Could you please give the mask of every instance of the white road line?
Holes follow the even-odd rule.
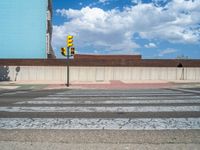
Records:
[[[17,92],[6,93],[0,94],[3,95],[13,95],[18,94],[29,93],[26,91],[15,91]]]
[[[129,119],[124,118],[112,119],[104,119],[98,118],[100,119],[90,118],[85,119],[79,118],[31,118],[33,119],[27,118],[0,118],[0,129],[74,129],[78,129],[101,130],[103,129],[108,130],[169,130],[180,129],[185,130],[196,129],[200,129],[200,118],[155,118],[151,119],[147,118]]]
[[[98,90],[90,91],[92,90],[87,91],[83,90],[84,91],[80,90],[82,91],[78,90],[80,91],[73,91],[59,92],[56,94],[71,94],[84,93],[88,93],[86,92],[93,93],[98,93],[96,94],[101,93],[108,93],[106,94],[113,93],[123,93],[127,94],[131,93],[129,94],[134,93],[140,93],[138,94],[145,93],[150,93],[148,94],[155,93],[183,93],[179,91],[174,91],[173,89],[171,90],[161,90],[157,91],[148,89],[148,90],[132,91],[132,90],[130,91],[126,90],[122,91],[124,90],[120,91],[122,90],[117,91],[113,91],[105,90],[101,91],[100,89],[100,91]]]
[[[129,107],[0,107],[0,111],[3,112],[185,112],[189,111],[194,112],[199,112],[200,110],[200,106],[133,106]]]
[[[200,94],[200,91],[196,90],[184,89],[178,89],[179,91],[186,92],[190,92]]]
[[[40,100],[63,100],[78,99],[76,100],[81,99],[88,99],[92,100],[92,99],[96,100],[97,98],[97,100],[101,99],[105,99],[106,98],[111,100],[114,99],[120,99],[129,100],[127,99],[134,100],[147,99],[151,100],[150,99],[152,100],[157,99],[173,99],[171,98],[176,99],[200,99],[200,96],[177,96],[169,97],[165,96],[167,97],[159,96],[135,96],[119,97],[121,96],[117,97],[101,97],[103,96],[99,97],[101,96],[95,97],[77,97],[79,96],[75,97],[59,96],[55,95],[57,96],[38,97],[33,99]]]
[[[51,105],[60,104],[148,104],[155,103],[159,104],[161,103],[165,104],[174,103],[200,103],[200,99],[198,100],[185,100],[177,99],[168,101],[170,100],[161,100],[157,99],[159,100],[119,100],[115,101],[109,100],[93,101],[89,100],[81,101],[82,100],[72,101],[65,101],[61,100],[55,101],[24,101],[14,103],[16,104],[38,104],[36,105],[45,104]]]
[[[18,93],[14,92],[11,92],[13,93],[4,93],[0,95],[14,95]]]
[[[104,96],[107,97],[105,96],[110,97],[118,95],[116,94],[118,93],[114,94],[103,94],[99,93],[101,94],[81,94],[83,95],[79,94],[59,94],[47,95],[50,97],[55,97],[53,96],[62,97],[66,96],[75,97],[100,97]],[[137,94],[134,93],[130,94],[121,94],[117,96],[130,96],[128,97],[133,96],[150,96],[148,95],[153,96],[162,96],[164,95],[169,96],[167,95],[172,96],[180,96],[178,95],[185,96],[191,96],[194,94],[190,93],[186,94],[180,93],[170,93],[164,94],[166,93],[154,94],[147,94],[145,93],[141,94]]]
[[[20,94],[28,93],[28,91],[18,91],[15,93]]]
[[[16,89],[20,86],[12,86],[14,85],[10,86],[6,86],[0,85],[0,89],[4,89],[11,90]]]
[[[127,94],[125,95],[130,94],[151,94],[149,95],[154,94],[166,94],[164,93],[169,94],[183,94],[183,92],[176,91],[174,92],[159,92],[161,91],[157,92],[113,92],[115,93],[111,92],[113,93],[109,92],[90,92],[86,93],[88,92],[82,92],[76,91],[78,92],[69,92],[55,93],[57,95],[76,95],[78,94],[87,95],[88,93],[90,94],[96,95],[95,94],[99,95],[99,93],[105,94],[109,95],[110,94],[114,95],[112,94]]]

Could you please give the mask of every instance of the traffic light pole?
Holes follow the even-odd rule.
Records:
[[[70,65],[69,60],[70,60],[69,57],[69,47],[67,47],[67,87],[69,87],[69,73],[70,75],[69,70],[70,72],[69,65]]]
[[[69,61],[71,60],[69,59],[70,57],[70,47],[74,46],[73,45],[73,36],[69,35],[67,37],[67,87],[69,87],[69,81],[70,77],[69,79],[70,71],[69,67],[70,63]]]

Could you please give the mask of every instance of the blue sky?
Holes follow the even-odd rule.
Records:
[[[163,59],[168,58],[175,58],[183,55],[195,59],[200,59],[200,0],[53,0],[53,41],[52,43],[57,57],[62,57],[60,53],[60,47],[65,46],[65,40],[67,35],[70,34],[74,35],[74,41],[77,53],[82,54],[141,54],[145,58],[159,58]]]

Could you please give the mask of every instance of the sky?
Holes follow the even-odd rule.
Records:
[[[66,35],[74,35],[74,44],[78,54],[106,54],[127,55],[140,54],[143,58],[150,59],[174,59],[178,57],[187,57],[193,59],[200,59],[200,0],[53,0],[53,35],[52,44],[55,52],[58,58],[63,57],[60,53],[60,48],[66,46]]]

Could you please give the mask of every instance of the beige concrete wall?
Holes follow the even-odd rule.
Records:
[[[200,81],[200,68],[184,68],[162,67],[160,68],[156,67],[70,67],[70,81],[85,82],[85,81],[90,82],[98,81],[121,80],[125,81],[146,80],[166,80],[168,81],[173,80],[195,80]],[[12,81],[18,80],[16,81],[30,81],[28,80],[35,81],[33,80],[40,81],[53,81],[66,82],[67,78],[67,68],[65,67],[54,66],[50,67],[42,66],[20,66],[20,70],[17,74],[16,70],[17,66],[10,66],[8,70],[9,71],[8,75]]]

